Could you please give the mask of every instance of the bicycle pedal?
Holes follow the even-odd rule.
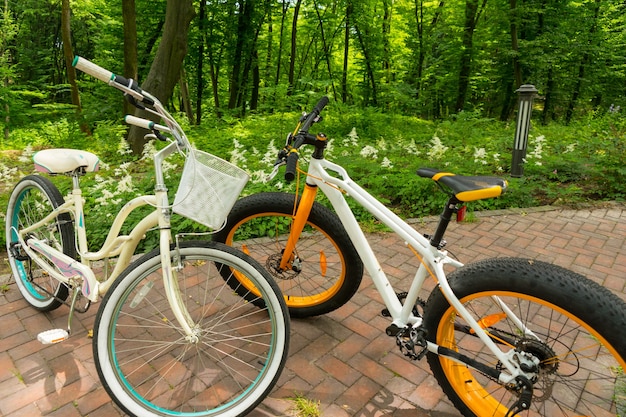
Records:
[[[38,341],[44,344],[53,344],[61,342],[69,338],[69,334],[66,330],[62,329],[52,329],[39,333],[37,337]]]

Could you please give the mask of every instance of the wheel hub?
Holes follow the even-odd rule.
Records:
[[[559,367],[559,360],[557,355],[551,347],[541,341],[534,339],[521,339],[516,346],[516,350],[524,353],[527,355],[531,355],[539,360],[539,365],[536,371],[536,379],[533,385],[533,401],[544,401],[551,397],[552,393],[552,388],[555,381],[555,375]]]
[[[291,260],[290,264],[288,264],[288,269],[283,269],[279,266],[282,260],[283,254],[279,253],[280,254],[274,254],[269,256],[265,264],[267,270],[271,273],[273,277],[282,280],[290,280],[296,278],[300,273],[302,269],[301,266],[302,263],[300,258],[294,255]]]

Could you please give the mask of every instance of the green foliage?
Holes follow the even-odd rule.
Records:
[[[324,131],[329,137],[328,158],[344,166],[354,180],[403,217],[418,217],[439,214],[447,196],[432,181],[420,178],[415,173],[418,168],[425,166],[467,175],[498,175],[508,179],[510,189],[502,197],[469,204],[470,210],[479,210],[533,206],[548,204],[576,204],[598,199],[624,200],[623,182],[626,178],[623,157],[626,152],[626,123],[618,112],[598,115],[568,126],[556,124],[532,126],[523,178],[510,178],[508,174],[515,127],[508,124],[481,117],[475,113],[465,112],[438,123],[424,121],[418,118],[331,103],[324,113],[324,120],[313,127],[312,131]],[[66,118],[52,122],[44,121],[27,128],[14,130],[4,145],[0,159],[1,202],[5,204],[10,190],[19,177],[32,171],[28,155],[41,148],[60,147],[82,148],[98,154],[103,162],[100,173],[85,176],[81,183],[85,200],[90,249],[95,250],[103,243],[114,216],[126,201],[138,195],[152,193],[154,182],[150,157],[137,157],[129,154],[124,140],[125,126],[115,121],[95,123],[91,137],[82,133],[76,121]],[[294,193],[294,185],[282,181],[282,172],[271,182],[266,181],[279,148],[299,117],[298,111],[210,121],[200,127],[184,126],[190,139],[199,148],[233,162],[247,170],[252,177],[242,194],[281,190]],[[180,177],[182,158],[172,158],[166,181],[172,199]],[[175,232],[202,232],[205,228],[190,220],[174,216]],[[350,206],[361,223],[375,225],[375,219],[349,198]],[[146,208],[132,213],[123,231],[128,232],[151,208]],[[152,232],[143,243],[140,250],[157,246],[157,234]],[[67,178],[55,177],[54,181],[65,194],[71,187]],[[250,225],[252,235],[267,224]],[[306,164],[306,152],[300,163]],[[321,197],[320,203],[329,204]]]

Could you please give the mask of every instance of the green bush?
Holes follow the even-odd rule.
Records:
[[[372,109],[359,109],[331,103],[324,113],[323,121],[313,126],[312,131],[324,131],[329,138],[328,158],[344,166],[353,179],[404,217],[418,217],[440,213],[446,197],[432,181],[420,178],[415,173],[418,168],[425,166],[462,174],[504,176],[509,182],[509,191],[500,198],[470,203],[470,210],[477,210],[555,204],[576,204],[593,200],[624,200],[626,173],[622,158],[626,153],[626,123],[618,113],[579,121],[569,126],[554,124],[543,126],[532,124],[523,178],[512,178],[508,175],[515,125],[478,117],[473,113],[462,113],[451,119],[436,123],[397,114],[391,115]],[[88,209],[86,214],[91,251],[100,248],[113,217],[125,202],[136,195],[151,193],[153,185],[152,162],[150,158],[130,155],[125,147],[124,135],[127,128],[119,121],[94,122],[93,134],[87,137],[73,119],[61,119],[31,124],[28,128],[14,130],[3,145],[0,160],[1,199],[4,206],[13,185],[20,177],[31,172],[30,154],[38,149],[56,147],[82,148],[96,153],[104,163],[100,173],[85,176],[81,182]],[[242,194],[274,190],[293,191],[295,185],[284,183],[281,172],[272,182],[266,182],[278,149],[282,147],[286,136],[294,127],[301,113],[291,112],[207,121],[201,126],[184,126],[191,141],[199,148],[235,163],[249,172],[252,178]],[[175,193],[182,165],[182,158],[174,158],[168,171],[167,187]],[[175,231],[201,232],[202,227],[192,221],[174,217]],[[352,201],[358,220],[367,222],[373,219]],[[67,178],[55,177],[54,181],[65,194],[70,186]],[[131,228],[146,212],[138,211],[129,218],[125,231]],[[143,243],[142,250],[155,246],[157,239],[155,233]],[[301,162],[306,164],[306,152]]]

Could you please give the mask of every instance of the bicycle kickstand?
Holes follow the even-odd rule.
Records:
[[[81,292],[81,286],[72,286],[72,297],[68,319],[67,330],[61,329],[53,329],[42,332],[38,334],[38,340],[43,344],[55,344],[63,341],[68,339],[71,333],[71,324],[76,305],[77,300]]]

